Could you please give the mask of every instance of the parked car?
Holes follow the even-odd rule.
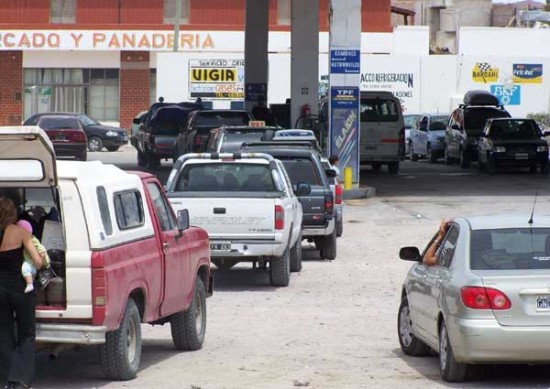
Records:
[[[360,111],[360,161],[362,165],[371,165],[374,170],[379,170],[382,164],[387,164],[390,174],[397,174],[399,170],[399,165],[400,161],[404,160],[405,152],[405,128],[402,111],[401,104],[398,98],[394,96],[391,92],[371,91],[367,92],[361,92]]]
[[[410,161],[417,161],[419,157],[426,157],[432,163],[436,163],[438,158],[443,157],[445,146],[445,132],[447,123],[449,119],[449,114],[421,114],[418,118],[416,122],[410,131],[409,152]]]
[[[290,145],[279,142],[262,142],[243,145],[243,152],[264,153],[269,154],[283,163],[294,188],[303,181],[311,186],[311,193],[298,196],[303,209],[302,238],[315,243],[316,248],[320,253],[322,259],[335,259],[337,255],[337,238],[335,202],[333,191],[330,185],[327,175],[334,177],[337,173],[331,169],[325,171],[318,151],[309,145],[309,148]]]
[[[52,279],[45,290],[36,293],[36,340],[45,350],[55,354],[64,348],[91,345],[99,345],[99,358],[104,375],[109,379],[126,380],[134,378],[139,369],[142,350],[141,323],[160,325],[170,323],[173,343],[177,350],[195,350],[202,347],[206,326],[206,297],[212,293],[210,270],[208,235],[204,229],[189,226],[187,210],[182,210],[175,214],[166,197],[161,183],[151,174],[139,172],[131,173],[98,161],[90,162],[56,161],[52,143],[43,131],[35,127],[0,128],[0,165],[3,171],[17,171],[17,180],[10,179],[10,175],[3,174],[4,180],[0,180],[0,190],[17,196],[23,212],[20,217],[32,221],[38,238],[47,249],[58,277]],[[34,213],[37,207],[43,209],[47,217]]]
[[[78,160],[85,161],[87,158],[87,140],[86,135],[79,120],[75,117],[71,116],[63,116],[59,115],[53,116],[42,115],[38,121],[37,126],[46,132],[53,145],[56,156],[67,157],[73,157]]]
[[[122,146],[128,143],[128,135],[126,130],[118,127],[106,126],[85,114],[81,113],[42,113],[33,115],[26,120],[22,125],[36,125],[42,116],[72,116],[78,118],[79,121],[87,137],[88,145],[88,151],[93,152],[100,151],[104,148],[111,152],[117,151]]]
[[[539,167],[543,174],[549,174],[548,149],[548,144],[545,139],[536,122],[532,119],[507,118],[505,119],[489,119],[481,136],[478,146],[478,165],[481,170],[486,169],[489,173],[494,174],[499,168],[504,166],[513,167],[528,167],[531,172],[536,172]]]
[[[211,130],[206,148],[206,152],[212,152],[223,153],[240,151],[242,144],[260,141],[267,139],[271,139],[277,127],[260,127],[238,126],[223,126],[223,127]]]
[[[134,146],[137,150],[137,164],[141,167],[155,168],[159,167],[162,159],[176,159],[175,146],[175,142],[178,135],[183,129],[191,113],[202,108],[200,104],[188,102],[174,103],[159,102],[152,104],[144,118],[134,118],[133,124],[140,126],[135,135],[135,142]]]
[[[522,363],[550,363],[548,347],[550,340],[550,290],[550,217],[522,215],[498,215],[458,218],[453,221],[437,251],[437,265],[427,267],[421,263],[422,255],[416,247],[401,248],[400,255],[402,259],[415,262],[409,271],[403,284],[398,317],[398,337],[402,351],[407,355],[418,356],[428,355],[433,350],[439,354],[439,365],[441,376],[445,381],[460,382],[467,380],[475,364]]]
[[[213,262],[219,269],[227,269],[242,261],[257,263],[263,268],[269,263],[270,282],[274,286],[288,286],[291,272],[302,271],[302,206],[296,196],[308,195],[311,189],[308,183],[298,183],[294,189],[281,162],[266,154],[258,153],[251,154],[241,153],[191,154],[180,157],[175,163],[166,185],[168,196],[175,210],[185,208],[190,210],[191,223],[208,230]]]
[[[247,126],[252,118],[250,114],[244,110],[220,110],[214,109],[212,110],[204,110],[193,112],[190,116],[185,126],[177,136],[175,148],[175,153],[177,157],[187,153],[198,152],[204,152],[212,129],[224,126]]]
[[[449,165],[455,160],[459,160],[461,168],[468,168],[471,161],[477,161],[479,137],[484,129],[487,119],[494,118],[506,118],[511,116],[493,94],[483,90],[473,90],[465,93],[463,103],[451,113],[450,119],[446,127],[445,140],[445,163]]]
[[[417,120],[420,115],[421,114],[404,114],[403,116],[405,132],[405,152],[406,156],[409,152],[410,138],[410,132],[411,128],[415,125]]]

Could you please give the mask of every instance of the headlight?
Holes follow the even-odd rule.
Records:
[[[494,146],[493,148],[493,152],[502,153],[506,152],[506,148],[503,146]]]
[[[118,136],[118,133],[114,131],[110,130],[106,132],[106,136],[113,137]]]
[[[548,151],[548,146],[542,145],[543,146],[538,146],[537,148],[537,152],[544,152]]]

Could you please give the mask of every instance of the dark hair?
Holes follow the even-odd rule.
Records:
[[[4,198],[0,198],[0,230],[4,230],[8,225],[13,224],[17,221],[17,209],[14,203],[11,199],[3,197]]]
[[[339,159],[338,155],[332,155],[329,157],[329,161],[332,166],[335,163],[339,161]]]

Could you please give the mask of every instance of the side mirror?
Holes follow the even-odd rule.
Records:
[[[399,255],[400,259],[410,261],[416,261],[416,262],[420,260],[420,253],[418,248],[413,246],[409,247],[404,247],[400,249]]]
[[[332,169],[329,169],[325,171],[328,178],[333,178],[337,177],[337,173],[336,171]]]
[[[299,182],[296,186],[295,194],[298,196],[303,196],[307,195],[311,193],[311,188],[310,184],[303,182]]]
[[[179,210],[177,213],[177,227],[180,232],[189,228],[189,213],[187,209],[182,209],[184,210]]]
[[[132,123],[138,125],[142,124],[141,123],[140,119],[138,118],[133,118]]]

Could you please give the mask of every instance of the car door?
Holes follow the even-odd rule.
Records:
[[[443,310],[443,303],[444,289],[450,286],[451,271],[450,267],[451,265],[459,235],[459,228],[456,224],[452,224],[440,245],[437,252],[437,264],[428,268],[426,273],[425,282],[428,291],[425,302],[424,311],[425,316],[423,320],[427,334],[430,340],[437,344],[438,340],[438,319],[439,315]]]
[[[164,258],[164,298],[161,307],[161,314],[162,316],[182,310],[185,303],[184,299],[187,286],[188,277],[183,276],[188,272],[189,252],[189,247],[184,241],[184,236],[177,228],[177,222],[172,210],[156,180],[151,180],[147,182],[147,188],[149,192],[154,214],[155,214],[162,246],[162,251]]]

